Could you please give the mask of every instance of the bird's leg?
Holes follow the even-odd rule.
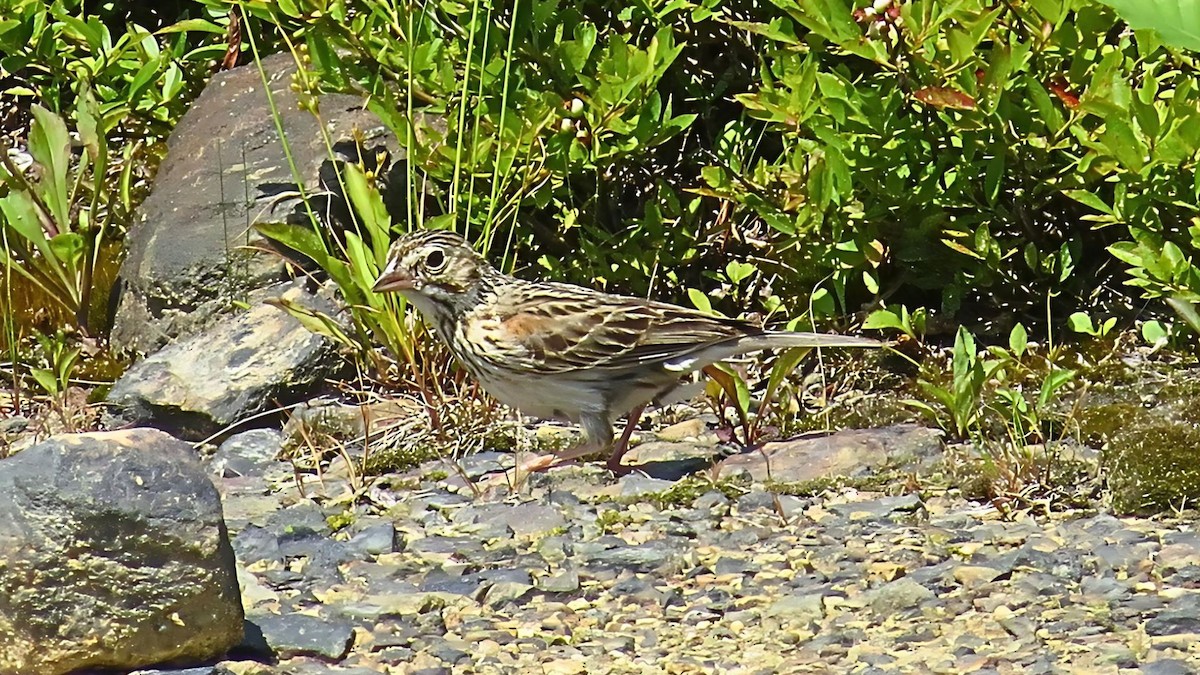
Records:
[[[583,442],[573,447],[550,454],[535,457],[525,462],[519,467],[519,471],[530,472],[544,471],[548,469],[597,452],[609,447],[612,443],[613,436],[612,427],[606,415],[584,415],[581,421],[585,438]]]
[[[628,473],[630,469],[622,465],[621,461],[628,449],[629,441],[645,407],[643,403],[628,414],[625,429],[615,444],[613,442],[612,428],[608,421],[607,415],[585,415],[581,421],[584,428],[586,441],[575,447],[559,452],[534,458],[522,464],[521,470],[529,472],[546,470],[550,468],[593,453],[608,447],[613,448],[606,465],[608,469],[619,475]]]
[[[628,414],[625,428],[620,438],[613,447],[612,453],[607,462],[607,468],[617,474],[621,474],[628,473],[629,469],[621,464],[621,460],[628,449],[628,443],[644,409],[647,404],[643,404],[638,406]]]

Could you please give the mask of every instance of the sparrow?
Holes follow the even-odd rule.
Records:
[[[529,415],[581,424],[585,439],[581,444],[528,466],[536,471],[611,447],[607,467],[617,473],[628,472],[621,462],[643,408],[679,386],[683,377],[729,357],[761,350],[803,347],[882,347],[882,343],[871,338],[765,329],[747,321],[712,315],[694,309],[562,283],[523,280],[498,271],[461,236],[446,230],[418,230],[401,236],[391,244],[385,266],[372,287],[375,292],[399,292],[416,308],[469,374],[496,400]],[[628,419],[623,435],[614,445],[613,422],[624,415]]]

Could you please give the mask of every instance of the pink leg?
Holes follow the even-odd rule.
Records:
[[[528,471],[543,471],[581,457],[593,454],[603,448],[591,442],[584,442],[577,446],[553,453],[536,457],[522,465],[522,469]]]
[[[637,407],[628,414],[626,426],[621,436],[613,448],[612,453],[607,462],[607,468],[615,473],[619,475],[628,473],[630,469],[622,465],[621,461],[628,448],[628,444],[633,431],[636,427],[642,413],[646,405],[644,404]]]
[[[585,417],[581,422],[583,423],[585,440],[577,446],[549,454],[535,457],[525,462],[518,467],[518,471],[526,473],[545,471],[555,466],[561,465],[575,459],[595,453],[610,446],[612,442],[612,428],[608,421],[606,416]]]

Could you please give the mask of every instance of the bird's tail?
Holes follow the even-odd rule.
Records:
[[[744,347],[748,350],[789,348],[800,347],[846,347],[877,348],[885,346],[883,342],[865,337],[803,332],[779,331],[766,331],[760,334],[741,338],[737,341],[738,347]]]
[[[768,349],[844,347],[873,348],[881,348],[886,344],[870,338],[829,334],[783,331],[765,331],[760,333],[741,336],[708,344],[698,349],[664,363],[665,368],[672,371],[690,372],[701,368],[709,364],[737,355]]]

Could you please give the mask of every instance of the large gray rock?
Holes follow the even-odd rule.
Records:
[[[172,344],[134,365],[113,385],[107,400],[116,406],[115,415],[127,423],[159,427],[189,440],[198,440],[267,409],[305,398],[313,385],[321,382],[339,363],[332,341],[305,328],[301,323],[277,307],[260,303],[241,313],[225,317],[202,332]],[[280,296],[285,300],[332,315],[336,312],[331,302],[292,286]]]
[[[721,464],[721,473],[745,471],[760,481],[770,479],[781,482],[803,482],[836,477],[860,477],[887,471],[923,473],[942,458],[943,433],[908,423],[880,429],[846,430],[815,438],[802,438],[765,444],[760,451],[746,453],[727,458]]]
[[[156,175],[152,192],[140,207],[128,240],[128,254],[122,266],[116,291],[117,308],[111,338],[116,349],[150,353],[175,338],[193,333],[246,297],[247,292],[284,279],[284,259],[263,251],[263,242],[249,226],[261,222],[284,222],[296,217],[305,218],[292,168],[278,134],[257,66],[252,64],[216,74],[171,134],[166,157]],[[358,131],[368,146],[362,157],[373,159],[378,149],[388,149],[394,157],[398,146],[359,96],[327,95],[320,97],[321,120],[300,109],[290,81],[296,69],[291,54],[283,53],[262,60],[273,98],[301,182],[315,212],[323,217],[340,209],[336,199],[326,204],[326,186],[333,185],[329,151],[324,142],[327,132],[339,157],[359,158],[350,140]]]
[[[54,675],[83,669],[104,668],[130,669],[161,663],[192,664],[216,658],[238,644],[243,635],[243,614],[232,549],[227,536],[218,493],[188,445],[157,430],[136,430],[57,436],[0,463],[0,672]]]

